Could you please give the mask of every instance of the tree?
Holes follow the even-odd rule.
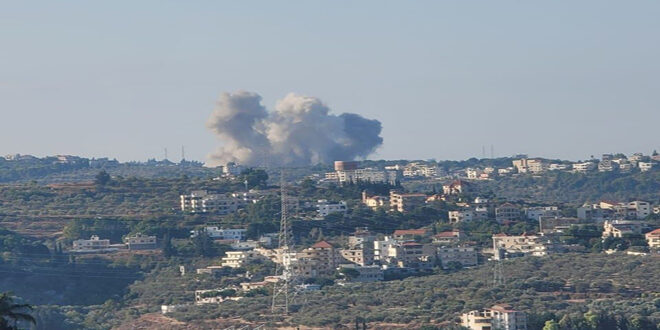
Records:
[[[104,170],[101,170],[95,177],[95,184],[103,186],[107,184],[111,181],[111,178],[109,174]]]
[[[247,181],[248,187],[257,187],[262,188],[266,187],[266,183],[268,179],[268,175],[265,170],[259,169],[250,168],[243,171],[240,176],[240,182]]]
[[[175,250],[172,244],[171,239],[169,232],[164,235],[163,240],[163,245],[162,252],[164,257],[168,258],[174,255],[176,251]]]
[[[0,329],[18,329],[17,324],[20,321],[24,321],[36,324],[34,317],[27,313],[26,310],[32,310],[32,306],[28,304],[14,304],[14,298],[8,293],[2,293],[0,296]]]
[[[206,257],[212,257],[216,255],[216,251],[213,240],[210,237],[205,230],[199,230],[196,235],[192,238],[192,242],[195,255]]]
[[[543,329],[544,330],[559,330],[560,328],[559,324],[554,320],[549,320],[547,321],[546,321],[544,326]]]

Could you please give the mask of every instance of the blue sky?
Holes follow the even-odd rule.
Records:
[[[163,157],[163,148],[169,148],[170,159],[178,160],[181,145],[185,145],[188,159],[204,160],[220,143],[204,126],[219,94],[241,89],[260,93],[268,109],[290,91],[321,98],[337,113],[353,112],[382,121],[384,144],[371,158],[458,159],[481,156],[482,146],[494,145],[496,157],[522,153],[577,160],[608,152],[649,152],[660,147],[660,77],[660,2],[570,1],[535,2],[509,1],[110,1],[103,2],[77,1],[18,1],[0,3],[0,154],[17,153],[41,155],[73,154],[91,157],[110,156],[124,161]]]

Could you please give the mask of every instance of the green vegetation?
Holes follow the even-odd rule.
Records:
[[[462,312],[491,306],[499,302],[506,302],[528,313],[533,329],[541,329],[546,322],[553,319],[561,325],[561,329],[600,329],[599,327],[589,328],[569,327],[569,320],[574,324],[581,315],[616,315],[633,323],[660,324],[660,278],[647,275],[660,273],[660,263],[650,257],[646,258],[597,254],[566,254],[541,258],[529,257],[504,262],[506,282],[504,286],[494,286],[492,282],[492,268],[488,266],[422,277],[416,277],[398,281],[326,287],[322,292],[309,292],[303,300],[307,303],[294,313],[288,323],[315,326],[331,327],[338,324],[350,324],[357,316],[371,322],[407,324],[412,327],[455,320]],[[268,297],[241,300],[207,308],[191,309],[174,315],[181,320],[200,318],[241,317],[246,320],[259,321],[264,319],[263,312],[268,310]]]
[[[627,201],[635,199],[657,202],[659,198],[658,193],[660,189],[660,171],[624,173],[608,172],[600,173],[580,174],[555,171],[537,175],[528,174],[502,178],[491,181],[479,182],[479,188],[483,191],[488,191],[499,197],[515,200],[523,200],[535,202],[561,202],[579,204],[589,201],[595,202],[603,199],[608,200]]]
[[[7,293],[0,293],[0,329],[5,329],[9,330],[14,329],[19,329],[18,324],[20,322],[24,322],[36,324],[35,318],[28,313],[32,308],[32,306],[28,304],[16,304],[14,297]]]
[[[202,231],[191,239],[190,231],[206,224],[247,228],[248,239],[279,231],[280,197],[275,193],[228,216],[184,214],[178,210],[179,195],[201,189],[219,193],[245,191],[244,187],[266,189],[269,182],[278,182],[279,174],[249,168],[235,179],[214,179],[217,171],[192,164],[176,165],[158,162],[146,164],[111,164],[102,168],[58,163],[53,159],[15,168],[15,163],[0,160],[0,182],[15,182],[0,187],[0,292],[10,290],[36,306],[32,313],[39,329],[107,329],[129,324],[144,314],[160,312],[160,305],[193,304],[195,290],[214,290],[207,294],[243,298],[218,305],[185,307],[172,314],[179,320],[193,323],[220,318],[236,318],[257,323],[269,320],[270,286],[245,292],[233,289],[243,282],[260,281],[274,273],[275,265],[269,261],[257,260],[240,269],[224,268],[211,274],[195,274],[195,269],[217,264],[230,246],[216,243]],[[389,282],[335,285],[334,280],[356,278],[360,272],[349,268],[340,269],[333,278],[307,278],[306,283],[321,284],[323,291],[305,293],[305,303],[294,307],[291,317],[281,319],[283,324],[328,327],[364,322],[372,329],[386,323],[405,324],[413,328],[439,329],[465,311],[504,302],[528,313],[531,329],[606,329],[605,324],[618,324],[620,329],[651,329],[660,322],[660,298],[658,277],[660,264],[655,256],[606,255],[599,252],[607,249],[649,251],[642,236],[601,239],[601,228],[593,225],[571,226],[559,239],[585,253],[504,261],[505,286],[494,286],[492,263],[465,269],[455,262],[446,269],[421,274],[388,276]],[[287,170],[288,195],[301,198],[301,209],[292,213],[293,230],[297,246],[307,246],[324,238],[341,246],[356,227],[366,227],[379,234],[391,234],[393,230],[426,227],[434,233],[458,228],[467,234],[467,239],[482,247],[491,247],[494,233],[520,234],[538,230],[537,221],[522,221],[505,226],[492,221],[475,221],[453,225],[447,222],[447,211],[458,208],[455,204],[438,201],[404,214],[367,208],[359,202],[363,190],[384,196],[397,186],[365,182],[319,185],[304,176],[329,169],[325,164],[310,168]],[[596,173],[586,175],[554,172],[541,176],[523,175],[477,183],[482,196],[531,202],[566,202],[565,213],[572,215],[575,205],[604,198],[626,200],[635,198],[657,201],[660,177],[656,171],[644,173]],[[96,255],[70,255],[65,252],[73,240],[98,235],[118,244],[127,235],[138,233],[157,236],[163,251],[122,252]],[[321,220],[301,220],[314,211],[314,200],[348,201],[348,214],[332,214]],[[486,163],[473,159],[463,162],[442,162],[438,165],[446,170]],[[48,182],[67,180],[84,183],[43,185],[29,181]],[[509,158],[487,161],[496,167],[510,164]],[[427,192],[438,188],[436,182],[416,187]],[[367,162],[366,166],[386,164],[382,162]],[[187,274],[181,275],[178,266],[184,266]],[[10,172],[21,167],[23,172]]]

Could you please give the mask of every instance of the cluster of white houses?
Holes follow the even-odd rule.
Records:
[[[326,241],[320,241],[305,249],[287,254],[276,248],[269,248],[258,242],[254,248],[227,252],[220,266],[212,266],[197,270],[198,273],[210,273],[221,272],[222,267],[238,268],[259,260],[270,260],[288,267],[299,276],[307,278],[320,277],[331,277],[339,270],[352,269],[359,275],[346,280],[361,282],[382,281],[387,272],[415,271],[429,269],[436,267],[468,267],[478,265],[477,248],[463,244],[465,235],[458,231],[446,232],[433,235],[430,229],[395,230],[391,236],[377,236],[365,228],[358,228],[349,238],[346,247],[338,247]]]
[[[401,172],[402,171],[372,168],[359,168],[359,162],[355,161],[334,161],[334,167],[335,171],[326,173],[323,182],[332,182],[343,183],[363,181],[366,182],[374,182],[395,184],[401,177]]]
[[[245,192],[240,192],[228,194],[214,194],[204,190],[197,190],[185,195],[180,195],[180,210],[187,213],[209,213],[219,215],[225,215],[233,213],[250,203],[255,203],[267,196],[276,194],[275,190],[267,190],[263,191],[257,190],[252,190]]]
[[[143,235],[140,233],[128,236],[124,238],[124,244],[111,244],[110,239],[101,239],[98,235],[93,235],[88,239],[80,239],[73,241],[73,245],[70,252],[75,253],[94,253],[113,252],[125,249],[132,250],[152,250],[158,248],[156,236],[151,236]]]
[[[273,196],[277,194],[277,190],[251,190],[247,192],[243,192],[227,194],[214,194],[210,193],[205,190],[197,190],[185,195],[180,195],[180,208],[182,212],[198,214],[226,215],[234,213],[249,204],[256,203],[264,198],[268,196]],[[335,213],[346,213],[348,204],[344,201],[337,201],[319,200],[314,203],[306,202],[302,205],[306,209],[310,208],[316,212],[308,217],[310,219],[321,219],[330,214]],[[301,204],[298,198],[289,196],[286,201],[289,214],[298,216],[301,208]]]
[[[660,160],[660,155],[655,153],[651,156],[647,156],[640,153],[636,153],[627,157],[621,154],[614,155],[610,154],[603,154],[601,159],[591,159],[587,161],[573,162],[564,161],[562,162],[551,161],[540,158],[529,158],[524,155],[518,159],[512,160],[512,166],[503,168],[483,167],[485,168],[464,168],[464,175],[467,179],[476,180],[485,180],[492,179],[494,175],[505,176],[520,173],[540,174],[551,171],[565,171],[577,173],[600,172],[611,172],[616,171],[624,173],[636,170],[643,172],[649,171],[657,167]]]

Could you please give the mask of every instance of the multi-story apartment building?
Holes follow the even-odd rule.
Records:
[[[439,171],[438,167],[435,165],[430,165],[414,162],[406,165],[402,168],[403,172],[402,172],[404,177],[434,177],[438,175]]]
[[[340,213],[345,214],[347,211],[347,205],[345,201],[333,202],[326,200],[318,200],[316,205],[317,211],[317,216],[322,219],[330,214],[336,213]]]
[[[475,217],[474,215],[474,211],[467,209],[469,210],[462,210],[448,211],[448,216],[449,222],[453,224],[463,222],[468,222],[472,221]]]
[[[467,313],[462,314],[461,319],[461,324],[462,326],[472,330],[489,330],[493,329],[504,330],[527,330],[527,318],[524,312],[513,310],[509,304],[499,304],[487,309],[471,311]]]
[[[557,206],[548,206],[546,207],[533,207],[525,208],[524,211],[526,218],[530,220],[534,220],[538,221],[542,217],[555,217],[560,216],[560,212]]]
[[[334,246],[325,241],[320,241],[308,248],[289,256],[284,256],[283,262],[293,268],[293,271],[297,274],[304,277],[331,276],[333,275],[337,267],[343,260],[338,250],[334,248]]]
[[[222,167],[223,175],[226,176],[232,177],[240,175],[243,171],[247,169],[245,166],[239,165],[235,163],[228,163]]]
[[[618,164],[612,161],[613,157],[611,154],[603,154],[601,160],[598,164],[598,171],[601,172],[608,172],[612,171],[616,168],[618,168]]]
[[[440,260],[443,268],[448,268],[452,262],[460,263],[463,267],[476,266],[478,263],[478,258],[476,249],[473,247],[454,247],[442,246],[437,248],[437,256]]]
[[[495,213],[496,221],[500,223],[507,221],[516,221],[520,220],[521,214],[521,210],[516,206],[510,203],[504,203],[495,209]]]
[[[639,161],[638,166],[641,172],[643,172],[650,171],[653,167],[653,163],[651,162],[640,162]]]
[[[262,259],[263,257],[261,254],[255,251],[229,251],[225,252],[226,256],[222,258],[222,266],[224,267],[239,268],[244,266],[253,260]]]
[[[326,180],[338,181],[340,183],[357,182],[359,181],[378,182],[394,184],[401,178],[401,171],[395,170],[384,170],[373,168],[366,168],[362,169],[358,168],[358,162],[349,161],[335,161],[335,171],[325,174]]]
[[[554,249],[554,243],[550,238],[542,236],[531,234],[514,235],[510,236],[503,233],[492,235],[493,242],[494,258],[497,260],[505,258],[507,254],[512,255],[520,255],[543,256],[550,254]]]
[[[641,234],[642,228],[642,223],[635,221],[613,220],[611,221],[605,221],[603,224],[603,229],[602,238],[604,239],[609,237],[620,238],[627,236],[633,235],[637,235]]]
[[[649,216],[653,211],[651,204],[644,201],[634,201],[627,203],[623,203],[608,201],[603,201],[593,204],[585,204],[577,209],[578,218],[588,220],[600,221],[610,219],[635,219],[642,220]]]
[[[397,211],[403,213],[411,211],[416,208],[422,206],[426,203],[426,194],[407,194],[399,192],[395,190],[391,190],[389,199],[390,203],[390,211]]]
[[[384,262],[390,257],[389,253],[391,248],[401,243],[399,240],[394,239],[390,236],[386,236],[381,240],[374,240],[374,260]]]
[[[188,212],[195,212],[195,210],[199,208],[198,204],[201,204],[201,200],[205,197],[208,196],[208,192],[205,190],[196,190],[187,195],[180,195],[180,207],[181,211]]]
[[[244,205],[243,200],[235,197],[217,194],[210,194],[206,191],[202,190],[197,190],[188,195],[180,195],[180,204],[182,212],[199,213],[212,213],[220,215],[224,215],[236,212],[240,206]]]
[[[542,173],[548,169],[548,164],[541,159],[528,159],[525,158],[512,161],[513,166],[517,169],[519,173]]]
[[[374,260],[374,253],[373,244],[364,243],[358,246],[354,246],[348,249],[341,249],[340,252],[341,256],[346,260],[352,263],[357,265],[364,266],[373,264]]]
[[[348,237],[348,243],[349,247],[354,247],[359,246],[365,244],[371,245],[373,248],[373,243],[375,239],[375,235],[369,231],[368,227],[357,227],[354,233]]]
[[[389,253],[390,258],[389,263],[395,264],[399,267],[407,267],[421,269],[428,269],[433,267],[435,262],[435,247],[430,244],[422,244],[415,242],[405,242],[398,245],[391,247]]]
[[[470,168],[468,168],[465,170],[467,178],[473,180],[479,179],[481,175],[484,172],[480,169]]]
[[[573,166],[573,170],[576,172],[580,173],[584,173],[592,171],[596,168],[596,164],[593,162],[583,162],[581,163],[574,163]]]
[[[376,265],[368,265],[346,264],[342,264],[338,266],[338,270],[345,269],[350,269],[355,270],[360,274],[356,277],[351,279],[352,282],[373,282],[380,281],[384,280],[384,274],[383,270],[380,266]]]

